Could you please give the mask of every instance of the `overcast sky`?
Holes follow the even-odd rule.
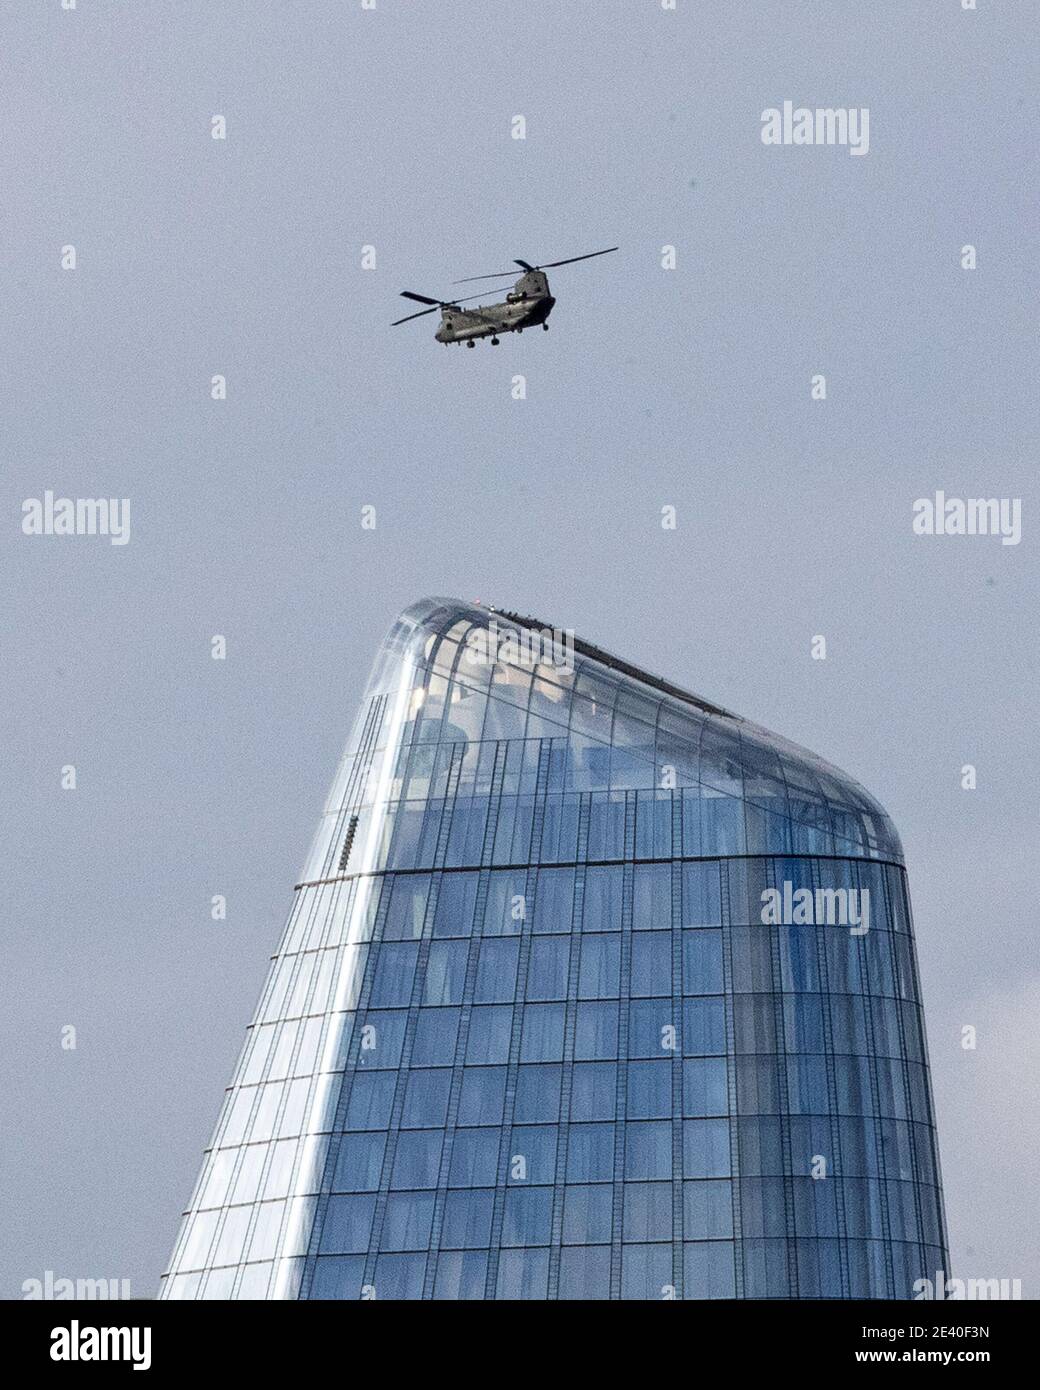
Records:
[[[0,89],[0,447],[3,464],[6,914],[0,1076],[4,1098],[0,1296],[16,1297],[29,1277],[127,1277],[140,1297],[156,1291],[378,642],[398,609],[424,594],[452,594],[538,615],[810,747],[863,782],[893,815],[905,845],[916,919],[955,1272],[1018,1279],[1040,1296],[1035,1214],[1040,994],[1036,887],[1037,767],[1036,18],[1033,4],[950,0],[757,0],[752,4],[524,0],[377,0],[207,0],[128,5],[110,0],[10,0],[0,22],[6,77]],[[405,288],[440,297],[457,278],[619,245],[618,254],[552,272],[552,330],[449,350],[433,342],[436,315],[391,330]],[[940,489],[952,497],[1021,498],[1023,538],[914,536],[912,502]],[[783,104],[870,109],[870,150],[763,145],[761,112]],[[129,499],[130,541],[22,534],[22,504],[45,494]],[[227,921],[210,920],[212,895],[227,895]],[[213,634],[227,637],[227,660],[210,659]],[[810,399],[813,375],[825,374],[827,400]]]

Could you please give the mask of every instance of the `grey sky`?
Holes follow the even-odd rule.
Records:
[[[955,1271],[1016,1278],[1040,1295],[1035,1215],[1040,964],[1036,947],[1036,446],[1035,10],[1025,0],[963,12],[959,0],[712,3],[600,0],[579,3],[322,0],[127,4],[25,0],[4,7],[0,121],[2,320],[0,443],[4,468],[6,941],[0,1070],[5,1106],[0,1297],[34,1276],[125,1277],[150,1296],[165,1264],[376,645],[397,610],[424,593],[455,594],[539,615],[810,747],[860,779],[885,805],[903,835],[915,908]],[[552,273],[553,328],[468,352],[434,344],[435,315],[391,330],[405,288],[440,296],[457,278],[615,245],[618,254]],[[761,111],[783,103],[870,108],[870,152],[762,145]],[[913,536],[911,505],[934,493],[1022,498],[1023,539]],[[129,497],[131,542],[22,535],[22,500],[56,495]],[[960,790],[962,764],[978,766],[978,791]],[[810,401],[812,374],[827,375],[827,401]],[[228,660],[210,660],[212,634],[227,635]],[[214,893],[228,896],[227,922],[209,918]],[[978,269],[960,270],[963,244],[978,246]],[[978,1051],[960,1048],[963,1025],[979,1027]],[[228,400],[209,399],[215,373],[227,376]],[[377,506],[377,530],[361,531],[362,505]],[[659,528],[664,504],[678,508],[678,530]],[[809,658],[814,634],[827,636],[827,661]],[[213,114],[226,116],[227,141],[209,138]],[[360,269],[362,245],[376,246],[377,270]],[[60,790],[60,767],[72,763],[78,788]],[[513,115],[526,116],[527,140],[509,138]],[[527,376],[527,400],[510,398],[515,373]],[[677,247],[677,270],[659,267],[664,245]]]

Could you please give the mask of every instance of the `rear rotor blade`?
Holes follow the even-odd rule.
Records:
[[[516,278],[516,270],[472,277],[467,277],[451,283],[456,284],[474,282],[472,281],[506,278]]]
[[[552,268],[592,258],[615,251],[620,248],[616,246],[596,252],[541,265],[536,269],[541,269]]]
[[[514,262],[526,273],[557,267],[610,253],[620,249],[616,246],[580,256],[534,266],[519,258]],[[516,271],[508,271],[487,275],[467,277],[452,283],[458,284],[481,280],[485,280],[515,277]]]
[[[417,302],[429,305],[439,305],[442,301],[426,296],[414,292],[404,291],[401,296]]]

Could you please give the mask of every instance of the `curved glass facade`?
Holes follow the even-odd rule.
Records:
[[[379,654],[163,1285],[162,1297],[352,1299],[911,1298],[913,1281],[948,1268],[937,1150],[902,847],[887,815],[861,787],[814,755],[580,642],[541,640],[531,621],[450,600],[427,599],[400,615]]]

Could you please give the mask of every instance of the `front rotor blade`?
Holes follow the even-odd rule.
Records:
[[[620,248],[616,247],[610,248],[580,256],[543,264],[538,269],[552,268],[588,259],[615,251]]]
[[[434,300],[408,292],[402,292],[403,297],[407,297],[421,302],[431,304],[433,308],[423,310],[392,323],[391,327],[432,312],[436,309],[458,309],[459,305],[484,297],[480,294],[449,302]]]
[[[533,272],[536,268],[527,263],[527,262],[520,259],[515,259],[515,264],[520,266],[525,272]]]
[[[393,322],[390,326],[395,326],[419,317],[438,311],[441,307],[439,303],[435,303],[433,308],[425,309],[401,319]]]

